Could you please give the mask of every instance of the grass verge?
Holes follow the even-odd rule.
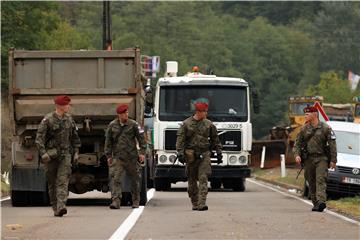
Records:
[[[342,198],[335,200],[329,200],[327,203],[328,207],[335,209],[339,212],[349,215],[353,216],[359,220],[360,218],[360,196],[357,196],[353,197],[348,197]]]

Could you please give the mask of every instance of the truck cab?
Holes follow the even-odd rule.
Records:
[[[186,181],[185,167],[176,160],[176,146],[177,132],[183,121],[194,114],[193,103],[195,99],[204,98],[208,100],[209,104],[208,117],[214,124],[217,128],[220,140],[223,147],[223,163],[218,165],[214,154],[212,154],[212,174],[209,178],[212,188],[220,188],[223,183],[223,188],[230,188],[240,191],[245,191],[245,178],[250,176],[249,162],[251,158],[250,154],[252,142],[252,125],[250,121],[249,86],[245,80],[239,78],[221,77],[214,75],[204,75],[197,71],[190,72],[182,76],[177,76],[177,62],[168,62],[167,76],[158,80],[156,87],[155,101],[154,134],[155,168],[154,181],[156,190],[167,190],[171,188],[171,183],[175,183],[179,181]]]

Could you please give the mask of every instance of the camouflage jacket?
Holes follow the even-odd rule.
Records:
[[[78,151],[78,149],[81,145],[80,139],[77,132],[77,128],[75,123],[73,119],[70,114],[66,113],[62,118],[58,116],[55,112],[53,112],[46,115],[41,122],[38,128],[35,141],[37,147],[41,156],[49,149],[56,148],[59,152],[64,151]]]
[[[330,161],[337,163],[337,156],[336,139],[335,135],[330,126],[323,122],[319,122],[319,124],[314,128],[311,124],[305,124],[301,129],[296,139],[293,151],[295,156],[300,156],[301,150],[301,146],[306,144],[307,148],[307,151],[310,156],[315,155],[319,156],[321,155],[326,156],[326,148],[329,148],[330,152]]]
[[[182,126],[178,129],[177,135],[176,148],[178,152],[183,151],[186,149],[192,149],[199,152],[209,151],[211,147],[211,149],[215,149],[217,153],[221,152],[222,146],[219,139],[216,127],[210,120],[204,119],[199,121],[193,118],[194,117],[189,117],[183,122]]]
[[[146,145],[143,131],[139,127],[138,123],[130,118],[126,123],[120,123],[119,118],[115,118],[108,126],[105,136],[105,153],[107,157],[112,157],[123,160],[138,158],[137,140],[139,144],[140,150],[140,154],[145,154]]]

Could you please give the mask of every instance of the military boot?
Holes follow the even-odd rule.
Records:
[[[198,202],[197,198],[191,198],[192,208],[192,210],[198,210]]]
[[[133,201],[132,208],[139,208],[139,201]]]
[[[119,209],[120,207],[120,199],[118,198],[114,198],[113,197],[112,202],[109,206],[110,209]]]
[[[208,210],[208,206],[206,205],[202,205],[204,206],[200,206],[198,207],[198,211],[207,211]]]
[[[63,215],[67,214],[67,209],[64,207],[59,210],[55,211],[54,212],[54,216],[58,217],[62,217]]]
[[[319,202],[315,205],[314,206],[312,209],[312,211],[323,212],[323,211],[326,207],[326,206],[325,202],[319,201],[321,202]]]

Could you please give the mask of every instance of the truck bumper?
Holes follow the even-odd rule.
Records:
[[[246,178],[251,176],[251,170],[247,166],[243,167],[224,167],[212,166],[212,173],[209,177],[209,179],[214,179],[219,178],[217,179],[228,178]],[[185,167],[177,166],[156,166],[155,171],[155,178],[165,178],[176,179],[180,181],[186,181],[187,177],[185,171]]]

